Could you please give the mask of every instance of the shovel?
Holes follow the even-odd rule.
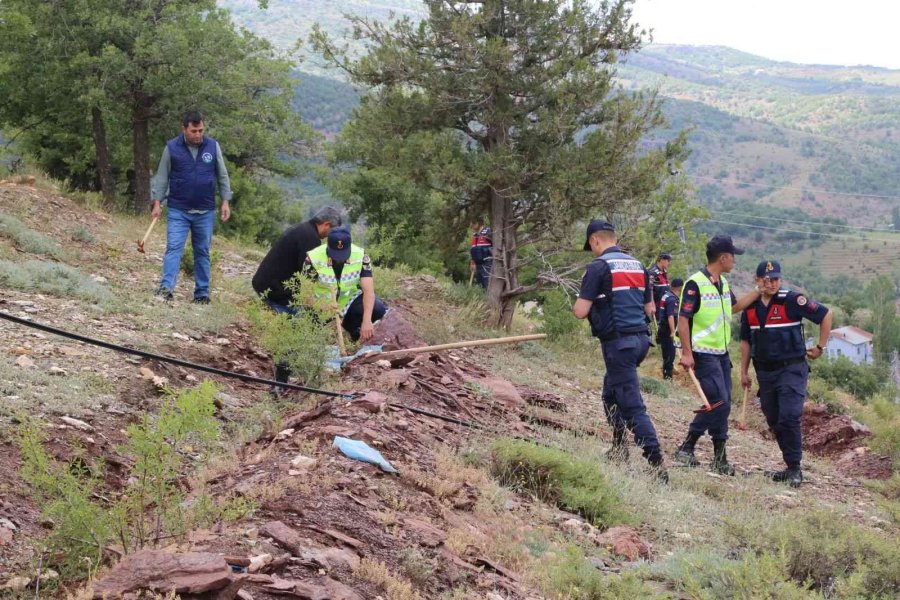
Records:
[[[141,253],[145,253],[145,243],[149,236],[153,228],[157,222],[159,217],[154,217],[143,238],[143,239],[137,242],[138,250]]]
[[[693,369],[689,369],[688,372],[695,386],[698,393],[704,404],[705,405],[692,411],[695,413],[709,412],[723,405],[725,401],[719,401],[713,404],[710,404],[695,374]]]

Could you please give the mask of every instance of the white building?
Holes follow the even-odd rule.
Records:
[[[833,359],[844,356],[856,364],[870,363],[874,362],[873,351],[873,334],[853,326],[845,326],[831,331],[826,347],[825,353],[828,358]]]

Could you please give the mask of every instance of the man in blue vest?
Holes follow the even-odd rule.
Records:
[[[736,255],[744,254],[744,250],[735,247],[729,235],[715,235],[706,245],[707,266],[691,276],[683,286],[677,328],[682,350],[680,364],[687,370],[694,370],[705,395],[711,405],[718,405],[712,410],[697,413],[689,426],[687,437],[675,453],[676,460],[692,467],[700,466],[694,453],[696,442],[708,431],[713,443],[714,455],[710,469],[726,475],[735,475],[735,470],[727,459],[728,418],[731,408],[731,361],[727,350],[731,340],[731,316],[740,312],[758,298],[759,291],[752,291],[736,299],[724,275],[731,272],[736,264]]]
[[[189,111],[183,117],[183,134],[168,141],[161,157],[158,169],[151,182],[151,196],[153,200],[151,215],[156,219],[161,213],[161,202],[168,190],[167,242],[162,275],[157,294],[166,301],[172,301],[185,242],[190,231],[193,250],[195,287],[192,302],[199,304],[209,304],[210,268],[210,248],[216,209],[215,197],[217,188],[222,199],[221,219],[226,222],[231,216],[229,203],[232,197],[227,170],[219,144],[214,139],[204,135],[205,128],[203,115],[197,111]]]
[[[653,314],[654,307],[648,273],[638,260],[622,251],[617,245],[617,237],[613,226],[604,220],[592,220],[588,226],[584,250],[592,251],[596,258],[587,267],[573,312],[578,319],[588,318],[593,335],[599,338],[606,370],[603,383],[602,399],[606,416],[613,430],[613,445],[607,455],[612,460],[627,460],[628,448],[625,439],[627,429],[633,433],[635,443],[642,451],[659,481],[668,482],[668,476],[663,464],[663,456],[654,426],[647,413],[640,391],[637,368],[647,355],[650,340],[645,319]]]
[[[680,294],[683,286],[683,279],[676,278],[671,281],[671,288],[664,291],[658,303],[656,316],[658,325],[657,334],[657,342],[661,348],[663,363],[662,370],[664,379],[668,380],[672,379],[674,363],[676,352],[675,348],[676,328]]]
[[[770,474],[773,480],[787,483],[792,487],[799,487],[803,480],[801,467],[802,451],[801,419],[806,393],[809,369],[806,359],[817,359],[822,355],[831,331],[833,314],[831,310],[799,293],[780,288],[781,266],[776,260],[759,262],[755,276],[762,296],[741,314],[741,384],[748,389],[753,385],[747,370],[752,359],[759,385],[760,406],[775,437],[787,468]],[[802,324],[804,318],[820,325],[818,344],[807,350]]]

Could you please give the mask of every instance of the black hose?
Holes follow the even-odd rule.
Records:
[[[194,363],[176,358],[144,351],[80,335],[50,326],[13,316],[0,310],[0,318],[4,319],[17,324],[115,351],[138,356],[145,358],[174,364],[187,368],[232,378],[247,382],[266,384],[319,395],[348,399],[352,399],[354,394],[327,391],[234,372]]]

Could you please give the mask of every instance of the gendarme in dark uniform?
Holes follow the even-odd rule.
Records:
[[[670,265],[672,257],[670,253],[663,252],[659,254],[655,265],[648,270],[654,303],[658,306],[664,293],[669,290],[669,283],[668,268]]]
[[[781,270],[778,261],[763,261],[756,267],[757,285],[761,291],[761,297],[743,312],[741,318],[741,383],[748,389],[751,385],[747,367],[752,360],[758,381],[761,408],[781,450],[787,469],[770,474],[775,481],[786,482],[797,488],[803,481],[801,466],[802,449],[801,417],[805,400],[809,369],[806,359],[821,356],[831,330],[832,314],[828,308],[797,292],[780,288]],[[821,325],[818,345],[807,350],[802,323],[804,318]]]
[[[653,305],[648,275],[641,262],[619,249],[613,226],[606,221],[596,220],[589,224],[584,249],[593,251],[596,257],[587,267],[573,311],[577,318],[588,318],[593,335],[599,338],[606,370],[603,383],[602,399],[607,418],[613,429],[614,438],[613,447],[608,455],[612,458],[627,458],[626,430],[633,432],[635,444],[639,447],[661,481],[668,481],[656,431],[647,413],[640,391],[637,368],[647,355],[650,342],[645,319],[652,313]]]
[[[658,325],[657,334],[657,342],[661,349],[663,361],[663,378],[668,380],[673,378],[673,370],[676,353],[675,339],[676,335],[679,305],[679,298],[683,285],[683,279],[677,278],[672,280],[671,289],[666,289],[657,304],[656,316]]]

